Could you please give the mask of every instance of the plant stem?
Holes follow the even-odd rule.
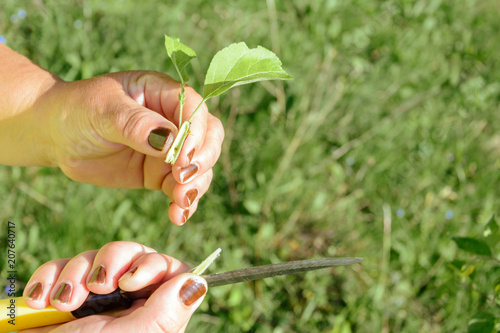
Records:
[[[181,84],[181,91],[179,94],[179,128],[181,127],[182,123],[183,107],[185,103],[185,90],[184,88],[185,84],[183,81]]]
[[[192,270],[193,274],[200,275],[218,258],[221,252],[221,248],[219,248],[208,257],[199,265]]]
[[[172,146],[169,150],[166,156],[165,162],[174,165],[177,160],[179,156],[181,150],[183,146],[185,140],[187,136],[190,132],[189,130],[191,125],[190,121],[185,121],[181,126]]]
[[[209,98],[204,98],[198,105],[193,112],[190,117],[188,121],[191,122],[193,118],[193,117],[198,110],[208,99]]]
[[[178,158],[188,134],[190,133],[190,127],[192,118],[201,106],[208,99],[203,99],[200,103],[196,108],[188,120],[182,123],[179,127],[179,131],[176,137],[172,146],[167,153],[165,160],[166,163],[175,164]],[[182,107],[183,103],[181,103],[180,110],[180,121],[181,123]],[[179,101],[181,101],[181,98],[179,94]]]

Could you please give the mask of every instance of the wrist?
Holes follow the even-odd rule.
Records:
[[[0,94],[2,101],[0,108],[0,164],[23,166],[53,166],[51,159],[52,146],[49,123],[50,119],[50,109],[45,101],[49,100],[49,96],[53,90],[62,80],[39,67],[23,56],[5,47],[0,47],[0,58],[2,62],[0,69]]]
[[[33,126],[31,133],[33,133],[38,137],[30,139],[34,139],[31,149],[31,153],[30,162],[35,166],[41,166],[58,167],[56,156],[56,145],[54,141],[54,136],[52,132],[54,129],[53,123],[54,113],[57,109],[58,97],[57,97],[65,84],[61,79],[51,75],[51,77],[44,80],[38,89],[39,93],[34,103],[26,110],[26,114],[33,120],[29,124]]]

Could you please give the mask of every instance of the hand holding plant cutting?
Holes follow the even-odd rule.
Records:
[[[190,138],[189,148],[182,153],[177,163],[172,166],[164,163],[165,156],[177,133],[177,128],[172,121],[178,117],[179,103],[177,97],[180,90],[179,84],[166,75],[157,72],[137,71],[113,73],[81,81],[65,82],[34,64],[19,54],[0,44],[0,94],[0,164],[27,166],[49,166],[58,167],[70,178],[77,181],[105,187],[120,188],[143,188],[162,191],[171,198],[169,216],[172,222],[181,225],[196,211],[198,201],[208,188],[212,178],[212,167],[219,156],[224,133],[220,121],[209,113],[205,106],[201,107],[192,123],[193,134]],[[185,88],[184,114],[189,116],[203,98],[190,88]]]
[[[144,188],[164,191],[171,199],[168,216],[176,224],[181,225],[195,212],[200,197],[207,191],[212,179],[212,168],[220,154],[223,137],[223,129],[220,121],[209,113],[204,102],[236,86],[257,81],[277,79],[284,80],[292,78],[281,68],[281,63],[274,53],[262,47],[250,49],[243,43],[232,44],[215,55],[207,72],[202,97],[185,85],[189,78],[185,68],[197,54],[177,39],[166,36],[166,47],[180,77],[181,85],[162,73],[139,71],[113,73],[86,80],[65,82],[4,46],[0,45],[2,64],[0,68],[0,96],[5,96],[6,102],[0,105],[0,163],[11,165],[58,166],[70,179],[99,186],[122,188]],[[174,126],[173,121],[179,122],[179,130]],[[164,155],[171,166],[163,163]]]

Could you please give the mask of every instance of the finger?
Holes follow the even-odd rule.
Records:
[[[189,217],[189,210],[186,210],[180,207],[171,199],[171,202],[169,206],[168,213],[170,221],[176,225],[182,225],[186,222]],[[166,176],[163,182],[162,187],[163,192],[172,199],[173,196],[174,188],[178,185],[171,172],[170,174]]]
[[[136,105],[131,101],[122,101],[120,105],[116,105],[114,109],[113,125],[108,127],[107,132],[104,132],[103,138],[110,141],[123,144],[143,154],[159,158],[164,157],[172,144],[177,133],[177,127],[171,122],[159,114],[146,108]]]
[[[86,317],[71,321],[62,325],[55,325],[47,326],[39,328],[32,329],[19,331],[19,333],[49,333],[47,332],[56,333],[72,333],[76,332],[83,333],[90,333],[103,332],[104,327],[110,322],[114,320],[114,318],[110,316],[102,315],[93,315]],[[125,330],[122,332],[130,332]]]
[[[199,200],[207,191],[213,178],[213,170],[211,169],[205,173],[197,177],[192,181],[187,184],[182,184],[176,183],[171,193],[171,200],[176,203],[179,207],[183,209],[187,209],[191,208],[195,201]]]
[[[222,124],[219,119],[209,114],[207,115],[207,132],[204,136],[204,140],[202,143],[191,148],[189,145],[193,146],[198,137],[194,136],[194,129],[188,137],[188,139],[194,141],[192,142],[187,140],[183,148],[183,151],[189,151],[184,159],[176,163],[172,169],[173,174],[176,180],[181,184],[185,184],[191,181],[197,176],[205,173],[214,166],[221,153],[221,149],[224,136],[224,130]]]
[[[61,272],[51,291],[50,295],[51,305],[57,309],[57,310],[67,312],[75,310],[82,304],[88,295],[89,290],[87,288],[86,283],[86,279],[91,267],[97,251],[93,250],[84,252],[71,259],[65,266]]]
[[[133,291],[138,290],[150,285],[166,281],[179,274],[189,271],[189,266],[172,257],[158,253],[150,253],[140,257],[131,264],[131,268],[118,281],[119,286],[122,290],[129,291]]]
[[[196,210],[198,206],[199,200],[196,200],[191,206],[189,209],[184,209],[178,206],[176,203],[172,202],[169,207],[169,217],[171,221],[175,224],[180,226],[186,223],[189,218],[193,215]]]
[[[156,158],[148,155],[145,159],[143,166],[144,181],[144,188],[152,190],[160,190],[165,179],[170,173],[171,175],[172,167],[170,164],[166,163],[164,157],[160,158]]]
[[[117,241],[106,244],[102,247],[95,256],[90,272],[86,278],[86,285],[90,291],[99,294],[105,294],[113,292],[118,286],[118,281],[126,271],[130,269],[135,260],[148,253],[156,253],[156,251],[139,243],[124,241]]]
[[[56,259],[48,262],[39,267],[33,274],[28,283],[24,291],[23,296],[25,297],[26,303],[29,307],[36,309],[43,309],[50,305],[50,294],[53,287],[63,269],[70,259]]]
[[[131,73],[132,78],[125,81],[126,89],[128,93],[137,103],[154,111],[178,125],[177,113],[179,106],[178,96],[180,92],[180,82],[176,81],[166,74],[150,71],[126,72]]]
[[[199,307],[208,289],[206,282],[203,278],[193,274],[182,274],[176,276],[160,286],[146,302],[143,306],[127,316],[118,318],[108,323],[105,328],[112,332],[127,331],[136,332],[143,331],[166,332],[178,332],[183,329],[195,310]]]
[[[18,331],[18,333],[45,333],[54,332],[53,330],[62,326],[60,325],[51,325],[49,326],[39,327],[30,329],[22,330]],[[58,331],[61,332],[63,331]]]
[[[177,225],[183,225],[196,210],[200,198],[207,190],[213,176],[211,169],[210,171],[201,177],[193,184],[182,185],[177,183],[171,173],[166,177],[162,186],[162,191],[171,198],[171,202],[169,206],[169,217],[172,222]],[[174,193],[176,193],[176,198],[174,201]],[[179,187],[183,185],[184,188]],[[189,200],[189,204],[187,204]]]
[[[195,92],[191,87],[186,87],[185,91],[186,93],[186,97],[182,117],[184,122],[191,118],[190,133],[185,142],[177,163],[181,165],[187,165],[185,159],[190,152],[197,147],[201,146],[204,140],[205,135],[207,131],[207,124],[209,112],[205,102],[201,106],[202,97]],[[181,112],[177,109],[177,113]],[[196,110],[196,114],[192,115]],[[176,114],[177,118],[178,114]]]
[[[113,86],[107,81],[118,81],[125,91],[115,88],[111,98],[106,105],[106,110],[100,112],[94,121],[94,125],[105,140],[126,145],[141,153],[159,158],[165,155],[172,143],[177,133],[177,126],[166,116],[173,113],[178,103],[177,99],[178,83],[166,75],[154,72],[132,72],[130,73],[119,73],[103,76],[101,85],[107,84]],[[124,98],[123,93],[128,94]]]

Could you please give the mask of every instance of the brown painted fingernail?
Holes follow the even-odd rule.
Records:
[[[133,274],[137,271],[138,267],[134,267],[132,268],[123,275],[119,280],[119,281],[127,279],[133,276]]]
[[[72,294],[72,287],[70,283],[63,282],[60,286],[57,292],[54,297],[53,301],[60,303],[65,304],[69,302]]]
[[[163,150],[165,146],[170,147],[172,144],[174,139],[171,130],[164,128],[157,128],[150,133],[148,139],[149,144],[154,148],[159,151]]]
[[[126,272],[129,273],[132,275],[137,271],[138,267],[134,267],[128,270],[130,271]]]
[[[205,284],[201,282],[191,278],[186,280],[179,292],[179,296],[183,304],[189,306],[196,302],[200,298],[207,293],[207,288]]]
[[[193,204],[197,197],[199,192],[197,188],[195,188],[186,192],[187,206],[188,207],[189,207]]]
[[[36,283],[36,284],[32,286],[32,287],[27,294],[26,298],[31,299],[29,300],[39,301],[43,293],[43,287],[41,283],[39,282]]]
[[[101,285],[105,283],[106,274],[106,270],[104,266],[103,265],[99,265],[95,270],[90,278],[88,283],[86,284],[89,285]]]
[[[182,224],[185,224],[187,221],[189,217],[189,209],[185,209],[187,210],[184,210],[183,215],[183,220]]]
[[[195,152],[195,148],[193,148],[187,155],[189,162],[190,164],[192,160]]]
[[[199,169],[198,165],[194,164],[190,164],[188,167],[181,169],[180,173],[180,177],[181,183],[185,183],[191,180],[198,171]]]

